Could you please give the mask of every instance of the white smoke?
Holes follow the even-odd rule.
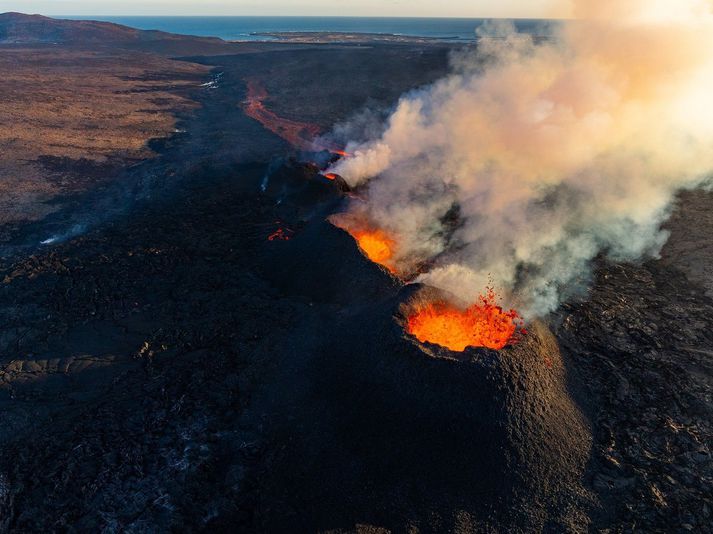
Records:
[[[351,211],[392,235],[397,243],[396,263],[404,273],[419,265],[429,265],[418,280],[449,291],[471,303],[491,280],[526,317],[546,314],[589,278],[591,260],[600,254],[619,261],[657,255],[668,235],[660,229],[677,190],[698,185],[713,168],[713,18],[708,0],[575,0],[572,7],[579,20],[561,25],[555,39],[538,44],[530,37],[499,26],[486,27],[476,51],[459,56],[453,74],[426,89],[403,96],[380,135],[366,142],[351,142],[346,149],[355,156],[339,161],[332,169],[354,186],[364,185],[367,202],[356,202]]]

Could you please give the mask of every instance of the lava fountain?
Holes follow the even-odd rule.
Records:
[[[517,341],[518,335],[527,333],[522,327],[522,320],[515,310],[506,311],[496,304],[497,297],[493,288],[487,288],[485,294],[480,296],[476,303],[465,309],[460,309],[445,301],[430,302],[418,305],[407,319],[407,331],[421,342],[427,342],[443,346],[453,351],[462,352],[468,347],[484,347],[498,350]]]

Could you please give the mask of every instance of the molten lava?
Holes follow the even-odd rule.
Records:
[[[336,174],[332,173],[327,173],[323,174],[324,177],[330,180],[335,180],[337,176]]]
[[[371,261],[381,264],[394,273],[394,268],[391,262],[392,258],[393,260],[395,243],[386,233],[381,230],[378,229],[374,230],[366,230],[350,231],[350,233],[356,240],[360,248]]]
[[[243,109],[246,115],[260,122],[264,127],[282,138],[292,145],[300,149],[309,150],[312,145],[312,140],[321,133],[321,128],[317,125],[296,121],[279,116],[265,106],[264,102],[269,96],[265,88],[259,81],[253,79],[247,81],[247,98],[243,105]]]
[[[268,241],[273,241],[280,240],[285,241],[289,240],[294,232],[288,228],[284,228],[280,227],[267,237]]]
[[[496,304],[496,294],[489,287],[485,295],[480,296],[476,303],[464,310],[444,302],[433,302],[419,306],[408,318],[407,330],[421,342],[428,342],[443,346],[453,351],[463,351],[468,347],[484,347],[494,349],[501,349],[515,341],[518,333],[525,334],[523,329],[518,329],[522,321],[515,310],[505,311]]]
[[[281,117],[267,108],[264,102],[270,96],[259,80],[251,79],[246,81],[247,87],[247,96],[242,108],[245,114],[261,123],[263,127],[279,136],[296,148],[307,151],[316,151],[325,150],[342,157],[350,157],[351,155],[343,150],[322,141],[314,141],[322,131],[321,127],[315,124],[297,121]]]

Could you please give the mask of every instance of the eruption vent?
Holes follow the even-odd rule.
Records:
[[[377,138],[354,136],[345,149],[354,156],[339,161],[326,171],[340,175],[367,200],[353,202],[352,208],[377,228],[385,228],[398,247],[391,268],[406,273],[413,264],[429,266],[417,281],[454,293],[469,303],[476,302],[491,275],[509,307],[515,305],[527,319],[554,311],[561,301],[587,285],[593,258],[601,254],[619,262],[657,255],[668,235],[661,229],[677,190],[701,185],[713,168],[713,118],[709,99],[713,91],[713,19],[710,2],[702,0],[613,1],[573,0],[572,13],[580,19],[554,28],[553,39],[541,43],[500,24],[484,25],[476,51],[464,52],[454,60],[454,74],[428,88],[404,95]],[[334,131],[355,132],[347,124]]]
[[[484,295],[480,295],[476,303],[466,308],[460,308],[444,300],[433,300],[419,303],[409,312],[407,330],[421,342],[427,342],[443,346],[453,351],[463,351],[468,347],[484,347],[499,350],[514,342],[519,335],[525,335],[526,331],[521,326],[522,320],[515,310],[506,311],[496,304],[498,299],[494,288],[488,287]],[[375,228],[352,213],[332,216],[332,223],[346,230],[357,242],[360,249],[370,260],[387,268],[393,275],[404,276],[395,267],[395,257],[396,243],[385,231]]]
[[[429,342],[443,346],[453,351],[463,351],[468,347],[484,347],[498,350],[515,341],[521,319],[515,310],[505,311],[496,304],[497,299],[493,289],[488,288],[486,294],[480,296],[478,302],[463,310],[445,302],[432,302],[419,305],[408,318],[407,330],[421,342]],[[520,333],[524,334],[525,330],[520,329]]]
[[[397,274],[395,263],[397,244],[388,232],[374,225],[367,219],[354,212],[348,213],[341,213],[330,216],[329,220],[332,224],[348,232],[356,241],[360,249],[368,259],[385,267],[393,274]]]
[[[355,231],[351,234],[356,240],[360,248],[369,259],[374,262],[385,266],[390,270],[394,269],[390,266],[393,258],[394,243],[385,232],[378,230],[361,230]]]

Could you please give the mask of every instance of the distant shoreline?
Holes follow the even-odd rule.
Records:
[[[143,30],[155,30],[182,35],[214,37],[233,42],[270,41],[287,41],[286,36],[293,42],[314,42],[315,34],[339,35],[342,39],[347,35],[361,35],[360,39],[350,38],[351,42],[363,41],[366,37],[384,42],[417,42],[421,43],[444,42],[468,43],[476,41],[476,29],[489,20],[511,21],[520,32],[541,36],[547,33],[552,24],[557,24],[555,20],[535,19],[500,19],[478,18],[465,19],[447,18],[406,18],[348,17],[290,17],[224,16],[220,17],[202,16],[197,17],[183,16],[118,16],[66,17],[62,19],[93,20],[109,22]]]
[[[283,31],[279,32],[253,32],[251,36],[262,38],[257,41],[269,40],[293,43],[352,43],[356,42],[363,43],[375,42],[398,43],[416,43],[423,44],[453,42],[471,43],[476,41],[475,35],[472,39],[467,40],[458,36],[442,37],[426,37],[388,33],[358,32],[301,31]],[[246,42],[234,40],[233,42]]]

